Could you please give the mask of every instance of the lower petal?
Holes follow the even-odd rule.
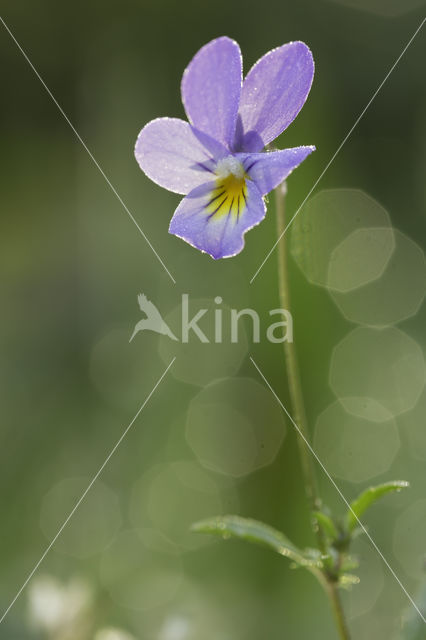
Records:
[[[169,227],[169,232],[181,238],[196,248],[211,255],[215,259],[230,257],[239,253],[244,246],[244,233],[261,222],[265,215],[266,209],[263,199],[256,185],[249,180],[245,180],[239,188],[234,183],[223,192],[223,186],[218,181],[209,183],[196,188],[183,199],[176,210]]]

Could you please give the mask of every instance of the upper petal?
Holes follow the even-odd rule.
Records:
[[[160,118],[150,122],[143,128],[138,137],[135,148],[135,156],[141,168],[148,177],[161,186],[171,191],[182,194],[186,194],[197,186],[213,178],[214,161],[229,153],[224,147],[204,133],[200,132],[183,120],[172,118]]]
[[[266,209],[263,199],[254,182],[246,181],[243,196],[237,200],[217,193],[218,189],[216,182],[209,183],[196,188],[181,201],[170,223],[169,232],[183,239],[190,244],[204,252],[208,253],[215,259],[230,257],[235,255],[241,251],[244,245],[244,233],[257,224],[264,218]]]
[[[240,121],[234,148],[243,151],[259,151],[267,144],[276,138],[294,119],[302,107],[309,93],[314,73],[314,62],[310,49],[302,42],[292,42],[272,50],[264,56],[252,67],[244,81],[241,97],[239,113]]]
[[[189,120],[198,129],[208,134],[228,147],[233,143],[242,83],[242,61],[240,49],[236,42],[227,37],[220,37],[210,42],[200,49],[191,61],[183,74],[181,86],[182,100]]]
[[[235,155],[242,161],[246,173],[255,183],[262,195],[265,195],[281,183],[311,152],[315,150],[315,146],[302,146],[273,152],[255,153],[240,153]]]

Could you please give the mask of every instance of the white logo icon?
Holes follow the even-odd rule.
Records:
[[[182,294],[181,307],[181,334],[179,338],[173,332],[163,319],[156,306],[142,293],[138,295],[139,308],[147,316],[137,323],[129,341],[130,343],[138,332],[148,330],[167,336],[173,340],[186,344],[190,341],[190,337],[196,337],[201,343],[223,343],[223,330],[228,335],[231,343],[237,343],[239,339],[239,326],[241,319],[247,318],[251,321],[252,329],[252,339],[254,343],[259,343],[261,338],[261,324],[259,315],[255,310],[248,308],[239,310],[231,308],[224,309],[220,307],[223,301],[219,295],[214,298],[215,309],[203,308],[196,310],[190,309],[189,294]],[[279,316],[278,321],[270,324],[266,329],[266,339],[272,343],[293,342],[293,319],[289,311],[285,309],[273,309],[269,311],[269,317]],[[213,320],[214,336],[208,336],[200,325],[213,311]]]
[[[164,321],[156,306],[142,293],[138,295],[138,302],[141,310],[147,317],[138,322],[135,327],[129,342],[131,342],[137,333],[140,331],[148,330],[165,335],[176,341],[179,340]]]

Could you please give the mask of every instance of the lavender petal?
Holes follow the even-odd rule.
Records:
[[[247,174],[254,182],[262,195],[266,195],[288,177],[288,176],[311,152],[315,150],[315,146],[302,146],[268,153],[237,153],[236,157],[241,160]]]
[[[242,61],[240,49],[236,42],[227,37],[220,37],[203,46],[190,62],[183,75],[181,87],[182,99],[189,121],[198,129],[208,134],[229,148],[234,138],[242,81]]]
[[[216,182],[209,183],[195,189],[183,199],[176,210],[169,227],[169,232],[179,237],[198,249],[209,254],[215,259],[230,257],[239,253],[244,247],[244,233],[261,222],[265,215],[266,210],[264,202],[259,191],[253,182],[247,180],[245,202],[237,214],[233,213],[218,215],[212,213],[212,200],[215,196]]]
[[[240,120],[234,145],[234,149],[240,151],[259,151],[284,131],[300,111],[309,93],[314,73],[314,62],[310,49],[302,42],[292,42],[270,51],[264,56],[252,67],[244,81],[241,96],[239,115]]]
[[[160,118],[150,122],[143,128],[138,137],[135,148],[135,156],[141,168],[148,177],[156,183],[171,191],[182,194],[186,194],[196,187],[212,179],[215,161],[229,153],[225,147],[205,134],[196,130],[183,120],[172,118]]]

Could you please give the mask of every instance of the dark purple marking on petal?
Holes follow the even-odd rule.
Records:
[[[214,197],[206,204],[206,208],[208,208],[213,202],[226,193],[225,189],[224,191]]]
[[[234,202],[235,196],[234,197],[233,195],[232,200],[229,207],[228,215],[230,215],[232,211],[232,207]]]
[[[227,154],[225,147],[212,140],[206,135],[198,132],[185,121],[174,118],[160,118],[150,122],[143,128],[138,137],[135,148],[135,155],[140,167],[149,178],[161,186],[177,193],[186,194],[206,181],[205,173],[200,170],[198,163],[208,166],[215,166],[216,159],[212,152]]]
[[[237,205],[235,200],[232,209],[233,215],[229,215],[226,208],[227,215],[219,215],[208,220],[206,214],[206,204],[217,187],[214,183],[209,183],[193,190],[187,197],[182,200],[175,213],[170,224],[169,231],[200,250],[209,254],[215,259],[230,257],[235,255],[241,251],[244,245],[244,234],[250,229],[261,222],[265,215],[265,203],[257,187],[252,181],[247,181],[246,186],[246,195],[247,207],[237,221]],[[238,193],[230,196],[234,195],[238,201]]]
[[[258,161],[256,160],[252,160],[252,161],[249,165],[248,167],[244,167],[245,171],[247,172],[251,170]]]
[[[232,216],[228,215],[227,214],[226,219],[221,236],[221,238],[220,243],[223,244],[224,239],[231,217]]]
[[[207,219],[209,220],[216,214],[227,199],[227,195],[225,195],[224,199],[223,199],[214,211],[208,215]]]
[[[196,163],[195,167],[199,167],[201,169],[210,173],[214,173],[214,171],[203,163],[201,162],[197,162],[199,163]]]

